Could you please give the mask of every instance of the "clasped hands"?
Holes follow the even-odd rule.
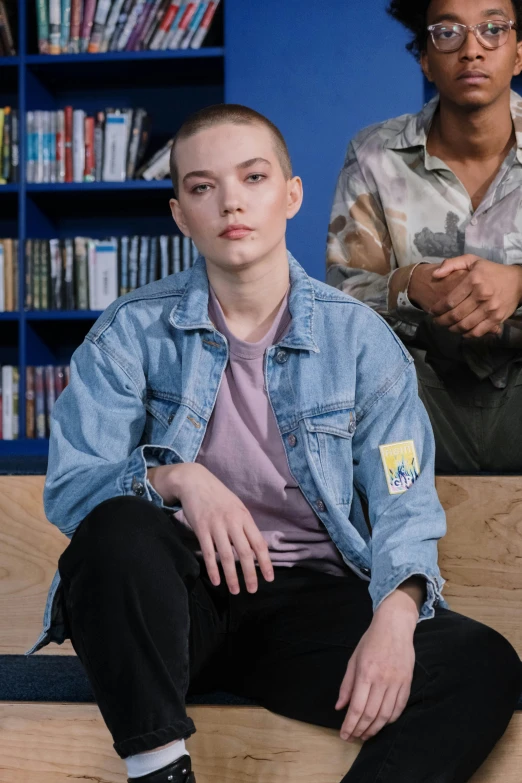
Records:
[[[351,655],[335,707],[339,711],[348,708],[340,731],[341,738],[348,741],[357,739],[366,740],[374,736],[387,724],[396,721],[403,712],[409,697],[415,659],[413,636],[419,616],[418,607],[407,590],[397,589],[386,598],[378,608],[368,629]],[[243,573],[247,591],[254,594],[258,587],[256,560],[264,580],[274,581],[274,572],[267,544],[242,501],[201,464],[188,463],[148,469],[148,480],[167,505],[181,504],[185,519],[197,536],[210,580],[215,587],[220,584],[219,559],[229,591],[234,595],[240,592],[236,554]]]
[[[435,323],[467,338],[479,338],[489,334],[499,336],[502,332],[502,325],[518,308],[522,299],[522,267],[518,265],[502,265],[469,254],[446,260],[440,264],[421,263],[415,268],[411,277],[408,292],[410,300],[434,317]]]

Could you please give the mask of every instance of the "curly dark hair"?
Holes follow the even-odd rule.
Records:
[[[413,38],[407,45],[407,49],[419,60],[421,54],[426,48],[428,38],[427,25],[427,13],[431,0],[392,0],[387,10],[388,14],[398,21],[413,34]],[[522,41],[522,0],[511,0],[517,25],[517,39]]]

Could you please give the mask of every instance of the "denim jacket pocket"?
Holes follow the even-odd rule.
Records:
[[[352,440],[356,427],[356,418],[354,408],[347,408],[307,417],[304,420],[311,454],[324,480],[326,486],[338,505],[351,505],[353,490],[353,473]]]
[[[159,443],[171,424],[179,408],[179,404],[172,400],[150,391],[145,402],[145,406],[147,413],[145,426],[142,438],[142,443]]]

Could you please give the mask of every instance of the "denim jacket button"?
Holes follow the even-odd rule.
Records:
[[[363,575],[367,576],[371,576],[371,571],[369,568],[363,567],[360,570]]]
[[[287,441],[290,447],[295,447],[297,443],[297,439],[295,435],[294,434],[290,434],[288,437]]]
[[[284,364],[288,359],[288,352],[283,350],[279,350],[276,354],[275,358],[276,362],[280,364]]]
[[[316,509],[320,512],[324,512],[326,511],[326,507],[324,503],[321,499],[318,499],[315,503],[315,505]]]
[[[174,414],[170,414],[168,418],[168,424],[170,425],[174,419]]]
[[[140,497],[144,495],[145,493],[145,488],[143,483],[139,481],[136,477],[133,477],[132,484],[132,491],[133,491],[135,495]]]
[[[348,428],[348,430],[349,434],[353,434],[355,431],[356,427],[355,422],[351,421],[350,422]]]

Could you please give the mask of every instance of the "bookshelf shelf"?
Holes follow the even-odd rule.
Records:
[[[136,180],[130,180],[122,182],[93,182],[89,183],[83,182],[61,183],[27,183],[26,188],[27,193],[36,192],[62,193],[66,192],[79,191],[83,193],[87,193],[91,191],[124,191],[147,190],[168,190],[172,189],[172,185],[169,179],[156,181]]]
[[[26,55],[25,62],[30,65],[55,65],[59,63],[108,63],[126,61],[137,61],[183,59],[224,58],[224,47],[203,47],[197,50],[172,50],[125,52],[110,52],[98,54],[91,54],[87,53],[77,54],[47,55]],[[7,59],[18,59],[16,58],[3,58]]]
[[[25,383],[27,366],[69,364],[72,354],[99,315],[98,311],[24,310],[26,269],[25,248],[26,239],[70,238],[75,236],[99,238],[130,235],[158,236],[175,232],[168,204],[172,188],[170,180],[78,183],[29,183],[25,181],[27,144],[20,143],[20,180],[18,184],[0,185],[0,237],[18,239],[18,312],[0,313],[0,365],[17,365],[19,369],[19,440],[0,440],[0,471],[11,459],[13,465],[45,460],[48,450],[48,439],[25,439],[26,427]],[[224,101],[227,54],[223,41],[226,24],[222,13],[217,14],[214,33],[209,35],[207,45],[198,50],[180,50],[42,55],[37,53],[36,0],[17,0],[18,26],[17,57],[0,57],[0,105],[18,108],[20,141],[26,139],[26,111],[55,111],[68,105],[83,109],[91,115],[108,107],[144,108],[152,119],[150,142],[145,157],[151,158],[177,130],[187,115],[207,105]],[[222,7],[237,0],[223,0]]]
[[[32,321],[74,320],[95,320],[100,316],[102,311],[83,310],[71,311],[66,311],[50,310],[44,311],[25,311],[25,319]]]

